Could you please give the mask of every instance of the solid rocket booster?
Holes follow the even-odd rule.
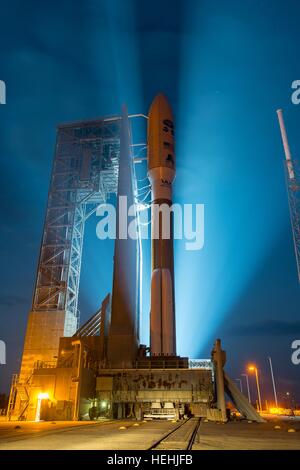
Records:
[[[149,111],[148,128],[148,176],[151,184],[152,196],[151,212],[152,264],[151,289],[150,332],[150,343],[151,355],[176,355],[175,307],[174,284],[173,232],[173,215],[169,209],[172,204],[172,184],[176,174],[175,165],[174,136],[174,128],[172,112],[169,103],[163,95],[159,93],[153,101]]]

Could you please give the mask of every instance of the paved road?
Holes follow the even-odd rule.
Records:
[[[178,424],[170,422],[156,422],[139,423],[132,421],[115,421],[113,422],[89,422],[73,423],[67,422],[54,424],[48,423],[0,423],[0,450],[21,449],[27,449],[42,450],[46,449],[71,450],[143,450],[147,449],[158,439],[168,432],[175,428]],[[19,425],[21,429],[14,429]],[[119,429],[123,427],[126,429]]]
[[[146,450],[158,439],[178,426],[178,423],[166,422],[153,422],[139,423],[128,421],[85,422],[29,423],[0,423],[0,450],[17,449],[54,449],[65,450],[69,449],[80,450]],[[194,445],[193,450],[249,449],[300,449],[300,422],[276,420],[261,424],[244,422],[231,422],[226,425],[202,422]],[[294,428],[297,432],[287,433],[289,428]],[[273,427],[280,426],[278,430]],[[21,427],[16,429],[16,425]],[[120,429],[123,425],[124,429]]]
[[[210,422],[202,422],[200,428],[197,440],[193,446],[193,450],[296,450],[300,450],[300,421],[273,419],[263,423],[248,423],[247,421],[235,422],[230,422],[224,425]],[[292,428],[297,431],[293,433],[287,431]],[[275,429],[275,426],[280,426],[280,429]]]

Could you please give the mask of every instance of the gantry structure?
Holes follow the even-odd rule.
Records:
[[[131,128],[125,106],[120,116],[113,116],[87,121],[79,121],[59,125],[57,129],[56,145],[35,285],[31,309],[29,313],[20,373],[14,376],[10,395],[9,414],[16,408],[18,416],[23,416],[28,409],[31,383],[34,370],[38,367],[53,367],[57,362],[60,337],[82,337],[99,335],[103,344],[107,344],[108,324],[115,325],[116,309],[106,298],[101,307],[79,330],[79,312],[78,308],[79,288],[85,223],[101,204],[106,204],[112,195],[117,196],[127,194],[132,204],[137,202],[138,194],[133,148],[142,144],[132,144]],[[113,289],[115,293],[113,300],[117,299],[122,306],[122,310],[119,314],[132,322],[128,341],[138,343],[139,332],[141,244],[139,235],[136,240],[126,242],[123,251],[126,259],[122,261],[115,251],[119,241],[115,242]],[[131,284],[127,286],[119,285],[126,282],[120,266],[121,260],[126,267],[126,273],[130,273]],[[113,333],[120,334],[112,329],[109,344],[113,341]],[[127,300],[129,313],[124,315]],[[137,229],[139,234],[139,217],[137,212]],[[104,312],[108,311],[104,321]],[[129,295],[124,299],[124,293]]]
[[[43,234],[32,306],[32,312],[53,311],[65,311],[64,336],[72,336],[77,331],[79,319],[78,296],[85,222],[95,211],[98,205],[107,201],[110,195],[117,193],[119,164],[120,142],[120,118],[115,117],[105,119],[72,123],[58,126],[55,157],[53,167]]]

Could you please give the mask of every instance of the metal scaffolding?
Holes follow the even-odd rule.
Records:
[[[85,223],[88,217],[93,214],[100,203],[105,203],[111,194],[117,194],[120,144],[120,116],[105,119],[72,123],[58,126],[55,158],[54,160],[45,221],[32,306],[32,311],[36,312],[45,311],[65,311],[65,317],[64,336],[72,336],[78,328],[79,315],[78,308],[78,297],[84,230]]]

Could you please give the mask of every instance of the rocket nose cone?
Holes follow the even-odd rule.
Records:
[[[158,112],[164,115],[172,116],[172,111],[169,103],[165,95],[161,93],[159,93],[154,99],[150,107],[149,113],[149,117],[154,114]]]
[[[163,94],[158,94],[153,101],[149,111],[148,130],[148,169],[150,170],[157,167],[170,169],[169,173],[171,174],[175,169],[174,131],[174,125],[172,111],[167,99]]]

